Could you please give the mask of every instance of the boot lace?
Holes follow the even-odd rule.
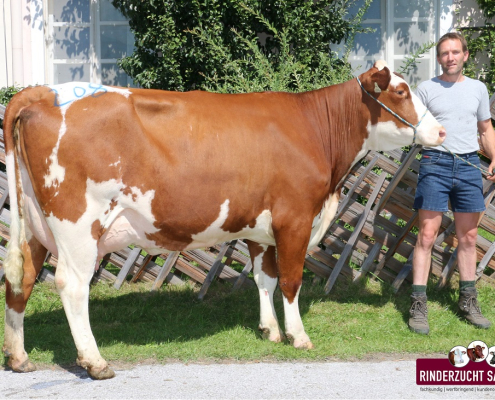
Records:
[[[417,301],[414,301],[411,307],[410,312],[412,316],[415,320],[426,321],[427,319],[427,313],[428,313],[426,304],[425,302],[420,300],[415,300]]]
[[[475,296],[470,296],[465,300],[464,304],[464,308],[469,314],[476,315],[481,315],[481,310],[479,305]]]

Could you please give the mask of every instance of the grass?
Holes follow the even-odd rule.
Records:
[[[232,293],[228,284],[214,283],[203,302],[197,301],[197,290],[190,287],[178,287],[166,286],[156,292],[151,292],[149,283],[124,284],[120,291],[102,282],[91,288],[90,317],[93,332],[103,357],[110,361],[135,363],[152,360],[158,362],[174,361],[191,362],[232,360],[247,361],[270,360],[284,361],[295,360],[307,361],[344,360],[368,358],[376,353],[405,354],[445,354],[456,345],[466,346],[474,340],[481,340],[492,346],[495,328],[479,330],[458,319],[455,313],[458,292],[450,287],[439,292],[429,287],[430,336],[412,334],[407,327],[409,303],[409,289],[400,291],[396,296],[387,284],[371,281],[361,284],[352,284],[341,277],[329,296],[324,295],[323,287],[304,283],[300,298],[300,310],[306,330],[316,347],[310,351],[296,350],[286,343],[276,344],[262,340],[258,331],[259,311],[257,290],[253,289]],[[25,348],[34,363],[45,365],[73,365],[77,354],[59,297],[52,284],[45,283],[36,285],[26,311],[25,324]],[[487,306],[495,303],[495,292],[492,287],[479,283],[479,298],[486,316],[494,322],[495,310]],[[283,312],[280,291],[276,291],[276,310],[283,325]],[[0,285],[0,302],[4,302],[5,286]],[[0,327],[4,324],[3,312],[0,316]],[[0,354],[0,362],[7,361]],[[3,343],[3,330],[0,337]]]

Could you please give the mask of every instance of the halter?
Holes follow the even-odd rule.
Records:
[[[382,106],[386,110],[405,124],[412,128],[414,132],[413,140],[413,144],[416,144],[416,139],[417,129],[420,124],[428,112],[428,108],[419,121],[416,125],[411,124],[389,108],[379,100],[375,97],[370,94],[363,86],[360,81],[358,77],[356,77],[357,81],[364,92]],[[452,155],[460,160],[473,167],[479,170],[483,174],[487,176],[492,176],[493,174],[488,171],[481,168],[462,158],[456,154],[452,152],[452,151],[442,144],[441,146],[446,150]]]
[[[373,99],[379,104],[386,110],[402,122],[412,128],[414,133],[413,140],[413,144],[416,144],[416,141],[417,129],[423,120],[426,115],[428,111],[428,109],[425,110],[425,112],[416,125],[414,125],[407,121],[403,118],[393,111],[379,100],[375,97],[370,94],[363,86],[360,81],[358,77],[356,77],[357,81],[364,92]]]

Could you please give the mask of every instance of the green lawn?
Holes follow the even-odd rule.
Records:
[[[252,360],[306,360],[351,359],[368,357],[375,353],[424,354],[446,353],[456,345],[466,346],[474,340],[482,340],[490,346],[494,346],[495,328],[479,330],[458,319],[454,312],[457,305],[457,287],[435,292],[432,284],[430,289],[430,336],[424,336],[412,333],[407,328],[409,301],[409,289],[402,289],[396,296],[387,284],[371,281],[361,284],[352,284],[341,277],[329,296],[324,295],[323,287],[304,283],[300,298],[300,309],[305,327],[315,346],[311,351],[296,350],[286,343],[276,344],[262,340],[257,328],[259,320],[258,290],[254,289],[232,293],[229,284],[214,283],[203,302],[197,300],[197,290],[190,288],[164,287],[159,291],[151,293],[149,284],[124,284],[119,292],[103,282],[91,288],[90,317],[93,331],[103,356],[110,361],[126,362],[179,360],[183,361]],[[26,348],[32,361],[39,364],[72,365],[76,357],[76,351],[59,297],[51,284],[36,284],[26,312],[25,326]],[[480,300],[486,316],[495,322],[495,289],[479,283]],[[276,291],[276,311],[283,325],[283,312],[280,291]],[[5,285],[0,284],[0,302],[4,303]],[[4,325],[4,312],[0,316],[0,326]],[[0,330],[0,341],[3,342],[3,329]]]

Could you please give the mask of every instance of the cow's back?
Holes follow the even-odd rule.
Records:
[[[92,197],[114,208],[119,198],[131,199],[114,210],[133,209],[135,213],[125,219],[139,218],[134,223],[149,226],[140,234],[164,249],[177,250],[191,246],[200,247],[227,240],[235,233],[273,245],[271,230],[272,211],[290,199],[295,208],[307,210],[316,216],[328,194],[326,166],[321,147],[321,141],[303,112],[297,95],[282,93],[260,93],[236,95],[213,94],[199,91],[184,93],[130,89],[103,88],[92,93],[87,86],[85,95],[78,97],[77,87],[73,85],[52,90],[46,87],[33,88],[37,100],[24,107],[20,113],[20,141],[24,158],[42,214],[75,223],[88,214]],[[110,209],[104,218],[95,211],[95,236],[101,237],[118,213]],[[199,236],[214,224],[221,225],[222,237],[203,237]],[[143,208],[149,208],[145,221],[136,215]]]

